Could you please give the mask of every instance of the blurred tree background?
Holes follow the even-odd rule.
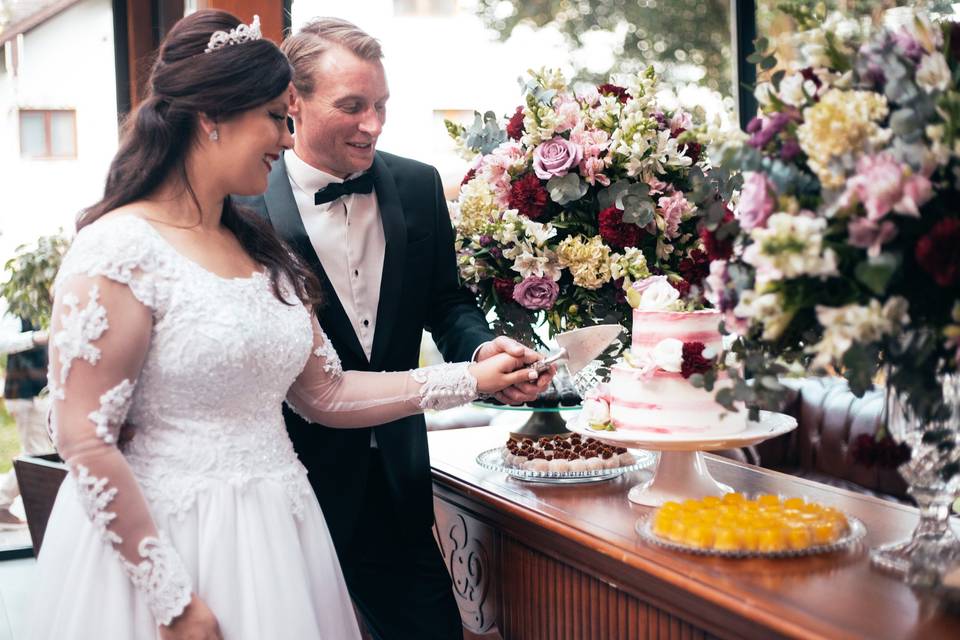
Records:
[[[612,66],[606,70],[591,69],[575,56],[576,80],[598,83],[613,73],[631,73],[653,64],[664,81],[674,85],[697,81],[727,96],[734,95],[731,78],[731,0],[476,0],[477,11],[487,26],[495,31],[501,40],[507,40],[518,25],[557,29],[572,50],[583,49],[594,32],[606,32],[612,36],[614,54]],[[785,6],[821,13],[837,9],[852,15],[878,19],[886,9],[897,6],[927,7],[933,11],[949,14],[953,12],[951,0],[829,0],[757,0],[756,5],[757,33],[771,39],[795,29],[794,21],[778,10]]]

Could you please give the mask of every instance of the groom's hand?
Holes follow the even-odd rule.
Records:
[[[555,366],[550,366],[539,374],[536,380],[520,383],[507,388],[493,395],[496,399],[505,404],[521,404],[535,400],[539,393],[546,389],[556,372]],[[535,351],[506,336],[499,336],[493,340],[485,343],[480,347],[476,355],[476,361],[479,362],[500,353],[506,353],[519,359],[530,360],[534,355],[539,356]]]

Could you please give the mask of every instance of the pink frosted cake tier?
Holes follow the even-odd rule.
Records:
[[[730,413],[716,402],[714,397],[717,390],[731,384],[722,374],[711,392],[693,386],[680,374],[657,369],[645,377],[639,370],[621,361],[612,367],[609,389],[610,419],[617,430],[632,431],[689,436],[717,436],[741,432],[746,429],[746,410]],[[680,312],[649,312],[633,310],[633,335],[631,351],[634,356],[641,357],[664,339],[672,338],[685,342],[699,342],[719,353],[722,347],[722,339],[718,329],[720,314],[714,311]]]

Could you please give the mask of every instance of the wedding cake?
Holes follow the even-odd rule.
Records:
[[[720,314],[713,310],[681,311],[668,310],[676,299],[676,290],[671,287],[663,275],[647,279],[633,310],[632,341],[630,351],[611,368],[610,381],[585,401],[584,409],[588,423],[614,430],[653,434],[710,437],[737,433],[745,430],[747,412],[742,406],[738,412],[730,412],[715,401],[716,391],[730,384],[722,370],[717,372],[717,380],[712,391],[693,386],[689,377],[713,369],[724,351],[723,338],[719,331]]]

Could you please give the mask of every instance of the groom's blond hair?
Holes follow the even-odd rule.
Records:
[[[313,19],[304,25],[297,33],[289,36],[280,47],[289,60],[294,71],[293,82],[298,92],[306,96],[311,96],[315,89],[313,72],[316,62],[324,52],[335,46],[341,46],[363,60],[381,60],[383,55],[379,41],[368,34],[351,22],[338,18],[323,17]]]

